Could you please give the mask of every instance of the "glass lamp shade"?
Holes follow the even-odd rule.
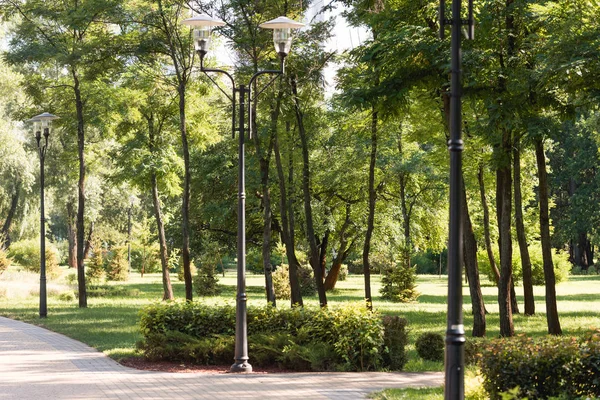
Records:
[[[210,45],[212,32],[212,28],[216,26],[222,26],[226,23],[203,13],[187,19],[180,22],[184,25],[191,26],[194,30],[194,42],[195,50],[205,54],[208,52]]]
[[[291,49],[292,39],[291,28],[279,28],[273,30],[273,39],[275,47],[276,52],[279,53],[289,54]]]
[[[52,125],[52,121],[59,118],[59,117],[46,112],[36,116],[28,121],[33,122],[33,128],[36,135],[43,130],[45,132],[49,132]]]
[[[283,16],[277,18],[259,25],[262,28],[269,29],[273,29],[273,39],[276,52],[284,56],[290,53],[292,39],[292,29],[297,29],[302,27],[305,25]]]
[[[210,50],[211,38],[212,34],[210,26],[198,26],[194,31],[194,43],[196,51],[202,51],[206,53]]]

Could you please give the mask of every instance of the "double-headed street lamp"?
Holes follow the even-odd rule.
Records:
[[[37,144],[40,161],[40,299],[39,314],[40,318],[47,318],[47,301],[46,278],[45,238],[45,219],[44,196],[44,165],[45,157],[48,145],[48,139],[51,131],[52,121],[60,117],[45,112],[32,118],[28,121],[33,122],[33,129]]]
[[[281,75],[284,71],[284,60],[290,51],[292,39],[292,29],[297,29],[305,25],[283,16],[264,23],[258,26],[267,29],[273,29],[273,39],[276,51],[280,58],[280,70],[264,70],[256,72],[251,78],[247,86],[243,85],[237,86],[232,75],[226,71],[219,69],[209,69],[204,67],[204,58],[209,50],[211,40],[212,28],[225,25],[223,21],[212,17],[206,14],[201,14],[182,21],[183,24],[194,28],[193,32],[195,48],[200,58],[201,69],[229,99],[232,104],[232,133],[238,132],[239,144],[238,197],[237,272],[236,326],[235,343],[235,362],[231,367],[230,372],[252,373],[252,367],[248,362],[247,325],[247,296],[245,292],[246,252],[245,221],[245,158],[244,154],[245,138],[246,110],[249,116],[249,137],[252,138],[251,104],[274,80],[275,78],[268,83],[252,97],[251,89],[257,78],[262,75],[268,74]],[[225,91],[207,74],[211,72],[224,74],[231,80],[232,88],[231,96]],[[239,102],[239,109],[236,111],[236,96]],[[236,127],[236,112],[239,114]]]

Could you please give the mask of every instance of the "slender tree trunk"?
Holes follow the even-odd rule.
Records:
[[[68,249],[68,262],[69,268],[77,268],[77,253],[76,230],[76,216],[73,202],[69,201],[66,206],[67,208],[67,227]]]
[[[77,258],[78,292],[79,308],[87,308],[87,303],[86,280],[84,266],[84,250],[85,246],[84,239],[84,223],[85,191],[85,179],[86,169],[84,153],[85,143],[84,126],[83,103],[80,90],[78,76],[76,71],[72,69],[72,73],[74,84],[74,90],[77,119],[79,171],[78,192],[77,230]]]
[[[158,189],[158,182],[156,174],[153,170],[150,175],[154,215],[157,224],[157,228],[160,250],[160,255],[162,271],[163,295],[163,300],[173,300],[174,298],[172,287],[170,279],[168,259],[168,253],[162,212]],[[152,155],[155,153],[155,134],[154,121],[153,117],[147,117],[149,138],[149,149]]]
[[[515,146],[513,150],[513,163],[514,185],[515,219],[515,225],[520,251],[520,255],[523,274],[524,299],[525,307],[525,315],[535,315],[535,307],[533,291],[533,287],[532,268],[528,248],[527,240],[525,235],[525,231],[522,207],[521,181],[520,174],[520,141],[517,137],[515,140]]]
[[[303,163],[303,175],[302,184],[307,238],[309,243],[310,263],[314,272],[314,277],[316,284],[321,307],[327,307],[327,302],[326,294],[323,283],[323,274],[321,270],[321,263],[319,257],[320,254],[314,230],[311,201],[310,186],[309,154],[308,149],[308,140],[304,125],[303,114],[300,107],[296,77],[292,77],[291,81],[291,85],[294,102],[296,118],[298,125],[298,130],[301,140]]]
[[[484,178],[484,168],[482,163],[480,162],[478,172],[478,178],[480,194],[483,211],[483,220],[485,244],[486,250],[495,281],[496,284],[498,284],[500,277],[500,273],[497,267],[491,241],[490,228],[490,224],[489,209],[488,205],[485,191]]]
[[[275,134],[274,143],[274,150],[276,161],[276,167],[278,175],[280,194],[280,208],[282,228],[281,231],[282,240],[285,246],[286,256],[288,260],[289,270],[289,276],[291,292],[291,306],[302,306],[303,302],[298,277],[298,270],[300,266],[295,254],[292,221],[290,221],[293,215],[291,209],[291,202],[289,209],[283,168],[279,146],[278,136]],[[293,173],[290,170],[290,175]]]
[[[514,329],[511,304],[512,264],[511,212],[512,210],[512,199],[511,192],[512,182],[510,161],[512,141],[510,132],[505,130],[502,135],[502,145],[500,150],[502,159],[497,171],[497,186],[496,195],[499,235],[500,259],[500,279],[498,285],[498,298],[500,314],[500,335],[505,336],[514,336]]]
[[[369,259],[372,235],[374,230],[374,222],[376,201],[375,176],[375,171],[377,152],[378,115],[378,113],[373,106],[372,110],[371,131],[371,150],[369,170],[368,185],[369,200],[368,211],[367,230],[365,235],[365,239],[362,256],[363,260],[364,281],[365,289],[365,298],[368,308],[372,310],[372,300],[370,278],[370,261]]]
[[[326,256],[328,248],[329,241],[330,231],[331,230],[327,229],[322,240],[319,245],[319,261],[321,272],[321,279],[323,282],[325,278],[326,268]]]
[[[158,235],[160,247],[160,255],[162,270],[163,296],[163,300],[173,300],[174,298],[172,287],[170,279],[165,231],[158,190],[158,186],[156,174],[153,172],[151,175],[152,195],[154,212],[157,225]]]
[[[546,311],[548,328],[549,333],[555,335],[561,335],[562,331],[559,320],[555,286],[555,276],[552,258],[550,234],[548,195],[548,187],[545,157],[542,138],[538,136],[535,140],[536,159],[538,171],[539,187],[540,223],[540,231],[542,251],[545,282]]]
[[[14,216],[16,212],[20,195],[21,189],[21,181],[17,178],[14,184],[14,191],[11,197],[11,203],[8,212],[7,216],[0,232],[0,248],[8,248],[11,242],[10,235],[10,229]]]
[[[332,262],[331,268],[325,279],[324,286],[326,290],[331,290],[335,288],[341,267],[354,243],[348,245],[347,232],[351,222],[350,215],[351,206],[348,202],[346,205],[346,214],[344,223],[340,231],[339,248],[337,253]]]
[[[190,250],[190,234],[189,221],[191,176],[190,169],[190,157],[187,133],[185,103],[186,105],[186,84],[182,81],[178,85],[179,103],[179,120],[183,154],[184,162],[184,190],[182,196],[182,255],[185,289],[185,297],[187,301],[193,301],[193,288],[191,270],[190,265],[191,261]]]
[[[485,306],[481,290],[477,260],[477,245],[468,208],[465,184],[462,177],[462,206],[461,210],[462,214],[463,232],[463,255],[466,273],[468,280],[473,313],[473,324],[472,337],[484,337],[486,332]]]
[[[402,216],[402,223],[404,238],[403,264],[407,268],[411,267],[411,257],[412,247],[410,231],[410,214],[406,196],[406,187],[408,184],[409,177],[407,172],[401,172],[399,176],[400,197],[400,201]],[[398,136],[398,144],[399,158],[403,160],[403,153],[402,132]]]

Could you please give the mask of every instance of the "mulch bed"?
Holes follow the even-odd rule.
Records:
[[[131,357],[120,360],[121,365],[140,370],[155,371],[175,373],[194,373],[217,374],[222,374],[229,373],[231,365],[205,365],[185,364],[177,362],[163,361],[149,361],[143,358],[137,357]],[[298,371],[287,370],[274,367],[265,368],[253,366],[253,374],[260,374],[285,373],[293,373]]]

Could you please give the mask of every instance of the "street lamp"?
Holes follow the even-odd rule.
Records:
[[[40,318],[47,318],[47,301],[46,278],[45,240],[45,220],[44,197],[44,165],[45,157],[48,145],[48,139],[51,129],[52,121],[60,117],[45,112],[30,119],[29,122],[33,122],[33,129],[37,144],[40,161],[40,299],[39,314]]]
[[[256,72],[251,78],[247,86],[243,85],[237,86],[232,75],[226,71],[218,69],[209,69],[204,67],[204,57],[208,53],[211,40],[212,28],[225,25],[224,21],[211,17],[206,14],[201,14],[182,21],[183,24],[194,28],[193,33],[195,48],[200,57],[201,69],[229,99],[232,104],[232,131],[233,137],[238,132],[239,145],[238,196],[237,275],[236,323],[234,364],[230,367],[230,372],[236,372],[247,373],[252,372],[252,367],[248,362],[247,325],[247,296],[245,292],[246,255],[245,221],[245,158],[244,154],[245,138],[245,119],[247,110],[249,117],[249,137],[252,138],[251,105],[253,100],[269,86],[274,80],[272,80],[252,98],[251,87],[260,75],[269,74],[281,75],[284,71],[284,59],[289,54],[292,38],[292,29],[297,29],[305,25],[282,16],[259,25],[260,28],[273,29],[273,39],[276,51],[280,58],[280,70],[264,70]],[[232,88],[231,96],[226,92],[207,74],[211,72],[224,74],[231,80]],[[236,94],[239,100],[239,117],[238,123],[236,127]]]
[[[451,81],[450,104],[450,137],[448,143],[448,149],[450,153],[450,176],[449,180],[450,194],[448,260],[448,302],[445,365],[445,400],[464,400],[464,349],[465,337],[462,310],[462,273],[463,251],[463,233],[461,217],[462,199],[462,153],[464,145],[461,136],[461,98],[462,94],[461,79],[461,29],[463,25],[467,26],[467,37],[473,40],[474,32],[473,7],[472,0],[468,0],[468,19],[461,19],[461,0],[452,0],[452,19],[445,19],[445,0],[440,0],[439,13],[440,37],[443,38],[446,24],[451,26]]]

